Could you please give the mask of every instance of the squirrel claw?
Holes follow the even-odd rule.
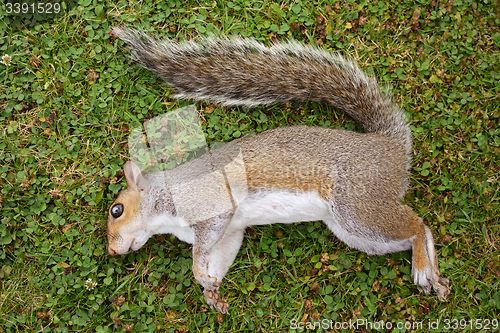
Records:
[[[433,286],[434,290],[436,291],[438,295],[438,299],[441,301],[446,301],[446,297],[450,294],[449,281],[448,279],[444,278],[439,278],[439,282],[438,280]]]
[[[437,294],[439,300],[445,302],[446,298],[450,293],[449,280],[446,278],[442,278],[440,277],[436,282],[432,283],[432,287]],[[430,294],[431,289],[431,285],[429,284],[427,285],[418,285],[417,287],[420,292],[424,292],[426,294]]]
[[[205,289],[204,293],[206,301],[211,308],[217,311],[222,314],[228,314],[228,309],[229,305],[226,300],[220,299],[220,296],[217,287],[216,291],[208,290],[210,289]]]

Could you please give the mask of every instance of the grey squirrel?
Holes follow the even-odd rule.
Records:
[[[402,110],[392,102],[391,97],[381,91],[375,79],[368,77],[354,62],[324,50],[295,42],[273,43],[269,48],[254,40],[245,38],[207,38],[198,43],[188,42],[179,43],[168,39],[159,40],[143,32],[123,27],[113,29],[110,35],[121,39],[129,45],[132,58],[165,80],[168,85],[176,88],[179,98],[213,101],[225,105],[249,106],[288,101],[312,101],[324,103],[343,110],[364,128],[365,133],[319,127],[301,126],[281,127],[231,141],[241,150],[246,170],[248,195],[232,209],[206,220],[188,226],[176,211],[167,185],[161,181],[158,173],[143,173],[133,162],[126,162],[124,169],[128,187],[122,191],[110,208],[107,225],[109,255],[116,255],[138,250],[153,234],[172,233],[182,240],[193,244],[193,274],[204,289],[204,295],[209,306],[222,313],[228,313],[228,303],[219,296],[219,286],[240,249],[245,228],[254,225],[322,220],[337,237],[348,245],[372,256],[412,249],[412,277],[419,290],[429,294],[432,287],[443,302],[450,292],[448,279],[441,277],[431,231],[409,207],[400,203],[406,192],[411,159],[411,131]]]

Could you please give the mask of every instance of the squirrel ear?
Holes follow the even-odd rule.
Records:
[[[128,187],[136,191],[140,192],[144,191],[148,191],[150,187],[150,183],[144,178],[139,167],[134,163],[128,160],[124,167],[124,173],[127,181]]]

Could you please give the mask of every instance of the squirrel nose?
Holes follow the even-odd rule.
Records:
[[[117,252],[113,249],[110,247],[108,247],[108,251],[109,255],[113,256],[117,255]]]

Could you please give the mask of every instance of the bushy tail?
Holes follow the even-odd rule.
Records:
[[[168,39],[160,41],[145,33],[127,28],[114,28],[112,34],[130,44],[132,57],[146,68],[160,76],[178,91],[177,97],[199,100],[206,99],[225,105],[254,105],[290,101],[312,101],[326,103],[343,110],[364,127],[364,131],[396,138],[403,145],[408,157],[411,149],[411,132],[402,110],[392,102],[390,95],[382,93],[375,79],[368,77],[355,62],[345,59],[340,55],[296,42],[273,43],[269,48],[252,39],[240,38],[213,38],[203,39],[199,43],[187,42],[178,43]]]

